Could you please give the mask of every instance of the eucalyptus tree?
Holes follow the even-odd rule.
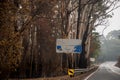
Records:
[[[1,79],[4,78],[5,78],[9,77],[9,73],[13,71],[17,71],[16,70],[18,67],[21,61],[21,52],[22,54],[21,50],[22,50],[21,38],[19,38],[19,34],[16,30],[15,28],[15,24],[16,18],[18,16],[15,16],[17,11],[17,7],[15,6],[13,2],[5,0],[4,1],[2,0],[0,2],[0,16],[1,14],[0,19],[0,53],[1,51],[0,58],[0,75]]]
[[[88,44],[91,44],[88,42],[93,30],[99,25],[106,25],[107,23],[107,18],[108,18],[112,17],[111,13],[109,12],[111,12],[115,9],[119,7],[120,6],[116,6],[117,2],[120,2],[117,0],[113,1],[109,0],[97,0],[93,1],[89,0],[86,0],[85,6],[85,7],[84,7],[82,7],[80,8],[86,12],[86,15],[83,19],[84,21],[81,21],[81,24],[84,24],[80,26],[82,30],[80,32],[82,31],[81,35],[82,43],[82,52],[80,58],[80,65],[81,63],[80,67],[83,68],[87,67],[88,64],[87,63],[88,60],[87,59],[86,53],[88,56],[90,53],[88,54],[89,49],[87,49]],[[86,7],[86,11],[85,8],[86,6],[87,8]],[[82,14],[81,17],[83,17]],[[82,18],[80,19],[82,20]]]

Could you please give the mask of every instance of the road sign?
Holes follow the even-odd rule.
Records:
[[[91,63],[92,62],[95,62],[95,58],[90,58]]]
[[[59,53],[81,53],[82,49],[81,44],[81,40],[79,39],[57,39],[56,44],[56,52]]]
[[[68,75],[70,76],[74,76],[74,69],[68,69]]]

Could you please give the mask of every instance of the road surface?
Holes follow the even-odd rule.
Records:
[[[102,64],[101,64],[97,71],[96,71],[86,78],[85,80],[120,80],[120,68],[118,68],[114,66],[116,62],[106,62]]]

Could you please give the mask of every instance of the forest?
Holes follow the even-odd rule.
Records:
[[[119,6],[116,6],[119,0],[0,0],[0,78],[20,78],[51,77],[56,76],[65,75],[67,69],[72,67],[77,68],[86,68],[90,66],[91,66],[90,60],[90,56],[95,58],[99,55],[100,49],[100,45],[101,43],[99,39],[99,33],[95,32],[95,28],[98,26],[107,24],[107,19],[112,17],[113,16],[111,12]],[[82,51],[80,54],[76,54],[56,53],[56,39],[78,39],[82,40],[81,47],[82,45]],[[74,64],[74,66],[71,65]]]
[[[100,47],[101,54],[99,56],[98,60],[103,62],[104,61],[116,61],[118,59],[119,61],[120,51],[120,37],[119,39],[120,34],[120,30],[114,30],[110,32],[109,31],[108,35],[105,36],[107,37],[102,36],[101,35],[100,40],[102,44],[101,45],[101,49]]]

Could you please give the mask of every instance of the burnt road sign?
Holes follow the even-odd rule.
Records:
[[[81,53],[82,50],[81,41],[80,39],[57,39],[56,42],[56,52],[59,53]]]

